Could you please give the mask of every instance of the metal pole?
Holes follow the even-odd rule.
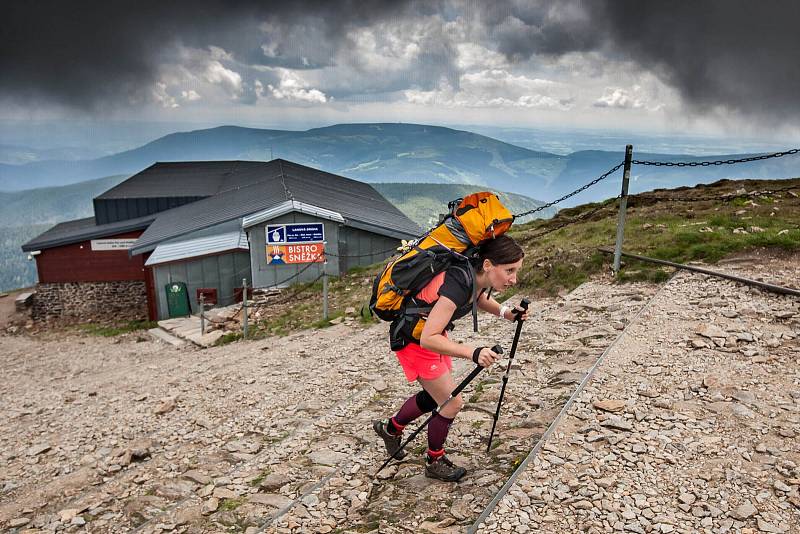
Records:
[[[327,320],[329,316],[328,311],[328,277],[326,268],[327,260],[323,264],[323,320]]]
[[[243,298],[242,302],[243,320],[243,338],[247,340],[248,324],[247,297],[247,279],[243,277]]]
[[[627,145],[625,155],[622,189],[619,208],[619,214],[614,259],[613,268],[613,272],[615,276],[619,273],[621,253],[624,236],[625,218],[631,166],[633,145]]]
[[[200,321],[201,335],[204,335],[205,320],[204,319],[204,295],[205,294],[201,293],[199,298],[200,306]]]
[[[511,368],[517,348],[522,328],[523,322],[518,314],[516,319],[517,323],[507,367],[505,373],[502,378],[502,384],[497,406],[494,415],[493,422],[488,441],[487,452],[491,450],[492,441],[496,426],[499,419],[500,412]],[[527,298],[523,298],[520,304],[520,308],[527,312],[530,302]]]

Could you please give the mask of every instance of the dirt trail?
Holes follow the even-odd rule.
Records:
[[[5,407],[0,416],[0,526],[38,531],[147,532],[331,532],[335,530],[394,532],[461,532],[475,520],[552,421],[590,367],[659,288],[640,284],[619,286],[599,281],[585,284],[564,298],[532,302],[533,316],[525,326],[491,453],[484,452],[504,366],[484,372],[466,392],[467,404],[451,430],[447,451],[470,472],[458,486],[435,482],[423,477],[424,434],[412,444],[410,456],[373,479],[373,474],[385,457],[369,423],[392,412],[418,388],[407,384],[388,346],[385,324],[367,327],[353,323],[266,340],[231,344],[205,350],[172,348],[133,334],[113,339],[72,336],[0,336],[0,391]],[[483,314],[480,334],[473,334],[465,323],[457,328],[454,336],[471,344],[510,346],[514,324]],[[519,532],[559,522],[535,523],[523,497],[530,485],[514,490],[522,508],[505,503],[490,519],[493,526],[508,524]],[[640,341],[666,368],[677,343],[668,334],[644,331]],[[718,297],[695,280],[698,290],[679,307],[711,311],[704,304]],[[667,373],[648,375],[651,366],[621,368],[620,381],[646,374],[654,388]],[[457,378],[471,371],[471,362],[456,361]],[[768,297],[747,293],[740,300],[771,302]],[[507,512],[522,518],[521,509],[531,521],[508,521]],[[584,517],[570,508],[560,509],[564,517]],[[741,321],[757,321],[759,316],[740,313]],[[679,299],[677,287],[668,296]]]
[[[674,277],[601,364],[592,383],[581,394],[540,453],[481,527],[478,532],[610,532],[743,532],[800,533],[800,299],[765,293],[723,280],[683,273]],[[727,264],[725,270],[774,282],[795,283],[800,277],[800,258],[793,256]]]

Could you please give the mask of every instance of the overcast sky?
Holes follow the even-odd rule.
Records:
[[[676,2],[601,0],[515,1],[311,1],[275,2],[194,0],[121,2],[104,0],[75,2],[53,1],[13,2],[5,6],[0,41],[0,118],[88,117],[276,125],[377,121],[514,126],[555,126],[699,132],[703,131],[797,137],[800,130],[800,30],[800,2],[735,0]]]

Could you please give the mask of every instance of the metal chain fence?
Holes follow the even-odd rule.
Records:
[[[788,155],[792,155],[797,154],[800,150],[796,148],[790,150],[755,156],[737,159],[718,160],[695,162],[671,162],[632,160],[632,164],[647,166],[685,167],[714,166],[734,164],[750,162],[763,160],[782,157]]]
[[[574,191],[555,200],[537,207],[537,208],[519,214],[515,214],[514,217],[517,218],[523,217],[543,210],[553,206],[595,185],[605,179],[624,166],[624,162],[622,162],[612,168],[595,179]]]
[[[776,193],[800,189],[797,185],[766,190],[708,196],[668,196],[643,193],[631,198],[629,195],[623,195],[627,198],[646,201],[675,202],[729,201],[741,198],[754,198],[771,195]],[[800,153],[800,148],[772,153],[735,159],[704,161],[653,161],[629,159],[630,164],[660,167],[703,167],[736,164],[766,160]],[[587,220],[596,214],[610,207],[622,198],[623,193],[612,199],[608,199],[596,206],[574,217],[534,233],[523,235],[519,238],[524,242],[537,239],[573,224]],[[290,277],[269,286],[253,287],[252,290],[272,288],[286,284],[299,277],[304,272],[316,264],[318,259],[323,256],[338,258],[364,258],[402,252],[405,244],[384,250],[362,254],[338,254],[326,251],[319,254],[314,260]],[[553,201],[540,205],[533,209],[514,215],[515,220],[550,208],[584,191],[606,179],[625,165],[623,161],[579,188]],[[285,304],[311,288],[326,274],[324,269],[317,277],[276,300],[267,302],[248,301],[248,307],[272,306]],[[213,323],[221,323],[225,321],[209,320]]]
[[[573,218],[546,229],[539,232],[523,236],[522,239],[525,242],[535,239],[554,232],[572,224],[588,219],[593,215],[609,207],[609,201],[604,201],[603,203]],[[621,197],[619,195],[612,200],[612,202],[617,200]]]

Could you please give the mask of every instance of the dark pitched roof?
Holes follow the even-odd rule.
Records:
[[[92,217],[59,223],[33,239],[22,245],[22,250],[26,252],[45,249],[117,234],[146,228],[158,216],[154,214],[146,216],[102,225],[96,225],[94,217]]]
[[[97,199],[108,199],[189,196],[208,196],[201,200],[152,215],[97,226],[94,218],[81,219],[58,224],[22,246],[23,251],[40,250],[129,231],[147,228],[130,252],[137,254],[151,249],[160,242],[267,209],[292,199],[340,213],[350,224],[377,233],[405,239],[419,235],[422,230],[368,184],[283,160],[274,160],[269,162],[219,161],[157,163],[102,194]]]
[[[98,196],[99,200],[134,198],[211,196],[229,188],[245,185],[260,180],[266,163],[250,161],[200,161],[198,162],[158,162],[143,170]]]
[[[399,238],[415,237],[421,233],[420,228],[368,184],[283,160],[274,160],[269,162],[240,162],[232,171],[224,185],[217,185],[218,191],[213,196],[160,213],[152,224],[129,251],[134,255],[154,248],[160,242],[264,210],[292,199],[340,213],[350,223],[377,233]],[[183,164],[181,171],[193,176],[205,176],[203,182],[208,191],[212,186],[211,174],[223,172],[220,162],[194,162]],[[181,185],[174,178],[169,178],[175,189]],[[197,172],[192,174],[191,167],[195,165]]]

